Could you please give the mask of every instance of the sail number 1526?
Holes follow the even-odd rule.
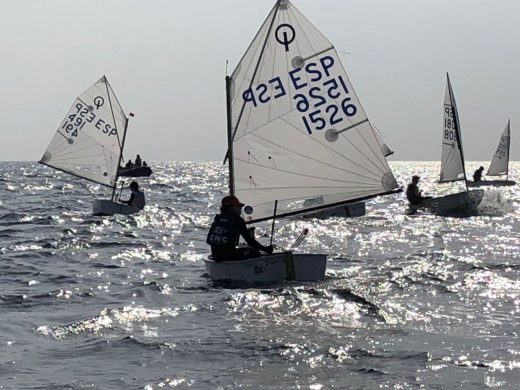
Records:
[[[342,76],[336,77],[323,82],[322,87],[314,86],[308,90],[308,96],[300,93],[293,96],[298,111],[306,114],[312,107],[314,110],[303,116],[302,119],[308,133],[312,134],[314,130],[323,130],[328,125],[333,126],[343,121],[345,116],[351,117],[357,114],[357,108],[351,101],[351,97],[347,96],[341,99],[341,97],[350,94],[347,86]],[[330,103],[331,99],[335,103]]]

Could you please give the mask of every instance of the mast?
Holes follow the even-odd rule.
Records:
[[[508,152],[507,157],[506,176],[506,180],[510,179],[509,178],[509,168],[510,150],[510,137],[511,139],[510,132],[510,119],[508,119],[508,126],[507,124],[508,132]]]
[[[227,121],[227,134],[228,150],[227,154],[229,171],[229,189],[230,195],[235,195],[234,176],[234,168],[233,145],[232,113],[231,111],[232,107],[231,94],[231,77],[227,75],[225,79],[226,83],[226,99]]]
[[[275,8],[274,13],[267,32],[266,37],[264,42],[253,73],[249,87],[250,88],[252,87],[261,62],[273,27],[279,8],[281,0],[277,0],[277,1],[274,7]],[[244,101],[237,119],[237,124],[236,122],[235,131],[231,135],[231,143],[235,136],[236,131],[240,122],[247,102]],[[224,159],[224,164],[228,158],[230,158],[229,149]],[[231,100],[229,97],[229,103],[231,106]],[[233,195],[234,191],[234,187],[231,194]],[[230,121],[233,119],[227,119]],[[229,144],[229,137],[228,142]],[[231,185],[230,188],[231,191]]]
[[[463,172],[464,176],[464,180],[466,191],[469,191],[467,181],[464,156],[462,146],[461,136],[459,124],[458,111],[456,105],[455,100],[450,81],[449,75],[447,72],[447,79],[450,96],[451,97],[452,109],[454,114],[453,118],[455,122],[455,129],[457,137],[457,144],[460,152]]]
[[[117,161],[117,165],[116,174],[114,179],[114,183],[112,189],[111,201],[115,200],[114,199],[117,188],[117,182],[119,175],[119,168],[121,165],[126,134],[127,129],[129,120],[123,112],[125,119],[125,123],[123,135],[121,142],[120,152]],[[105,76],[103,76],[106,88],[111,111],[114,124],[116,123],[114,113],[111,96],[110,91],[112,88],[109,89],[109,85],[108,81]],[[119,133],[116,134],[119,140]],[[116,127],[116,131],[118,130]],[[117,96],[116,99],[117,102]]]
[[[117,164],[117,168],[116,175],[114,181],[113,189],[111,199],[113,202],[117,186],[117,182],[119,175],[119,168],[121,165],[121,160],[123,156],[123,150],[126,137],[126,133],[129,121],[129,120],[125,115],[125,124],[123,136],[121,145],[119,158]]]

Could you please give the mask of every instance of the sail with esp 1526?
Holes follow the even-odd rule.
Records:
[[[230,170],[230,191],[246,204],[244,211],[246,222],[255,222],[272,217],[274,204],[278,201],[277,216],[287,216],[307,211],[305,200],[319,199],[322,208],[394,192],[398,186],[380,146],[378,136],[370,122],[349,80],[335,48],[288,0],[278,0],[228,81],[228,119]]]
[[[117,173],[120,161],[127,122],[127,118],[106,78],[104,76],[76,98],[39,162],[64,172],[84,178],[88,180],[114,188],[117,180]]]

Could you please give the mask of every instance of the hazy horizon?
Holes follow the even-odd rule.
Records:
[[[274,0],[241,1],[237,0],[193,0],[189,2],[157,0],[152,3],[140,0],[78,2],[62,0],[26,0],[22,2],[1,2],[0,9],[3,19],[0,26],[2,58],[0,65],[1,104],[3,120],[1,126],[0,161],[38,161],[74,99],[103,75],[107,76],[125,111],[136,113],[130,122],[125,149],[125,158],[134,158],[137,152],[147,161],[222,161],[226,150],[225,77],[226,60],[230,60],[228,72],[233,70],[274,4]],[[465,158],[469,161],[490,161],[507,121],[511,117],[511,160],[520,160],[519,139],[515,134],[520,98],[520,53],[508,46],[520,34],[517,16],[520,12],[520,2],[480,0],[470,2],[459,0],[440,0],[436,2],[365,0],[342,1],[338,0],[293,0],[293,4],[333,43],[340,54],[348,75],[370,120],[381,131],[386,142],[396,153],[391,159],[397,161],[436,161],[440,159],[442,111],[447,71],[450,75],[459,111]]]

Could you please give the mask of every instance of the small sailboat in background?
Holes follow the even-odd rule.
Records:
[[[244,213],[246,224],[304,214],[401,191],[382,151],[375,131],[363,109],[334,47],[288,0],[278,0],[231,76],[226,78],[228,129],[229,191],[245,204]],[[290,280],[318,280],[324,277],[326,266],[326,254],[284,252],[241,261],[215,262],[208,257],[204,260],[210,279],[255,282]]]
[[[491,180],[471,181],[467,184],[472,187],[485,186],[511,186],[516,184],[514,180],[509,180],[509,167],[510,145],[510,120],[509,120],[502,134],[496,150],[487,173],[486,176],[506,176],[506,180]]]
[[[482,200],[484,192],[483,190],[469,190],[464,163],[464,158],[459,118],[456,104],[449,76],[447,73],[447,85],[445,93],[441,161],[441,169],[439,183],[448,183],[458,181],[464,181],[465,185],[465,191],[434,198],[426,199],[419,205],[410,205],[411,210],[423,207],[429,208],[434,212],[442,215],[475,213]]]
[[[118,168],[120,164],[128,125],[128,120],[105,76],[103,76],[75,100],[39,162],[55,169],[112,188],[111,200],[94,199],[93,214],[98,215],[131,214],[139,212],[135,207],[115,201],[118,176]]]

